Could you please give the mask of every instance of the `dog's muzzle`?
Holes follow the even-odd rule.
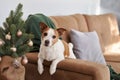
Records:
[[[50,41],[49,40],[45,40],[45,46],[49,46]]]

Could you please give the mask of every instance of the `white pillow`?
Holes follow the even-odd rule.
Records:
[[[99,63],[107,65],[106,64],[103,54],[102,53],[102,51],[100,45],[98,36],[96,32],[97,31],[89,32],[82,32],[75,30],[72,29],[70,32],[71,43],[72,42],[74,46],[74,48],[73,49],[75,54],[77,58],[90,61]]]

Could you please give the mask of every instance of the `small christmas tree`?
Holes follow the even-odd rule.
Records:
[[[27,34],[25,31],[25,27],[24,29],[25,23],[22,19],[23,18],[21,18],[23,14],[22,9],[22,4],[18,4],[18,5],[15,11],[11,10],[10,14],[8,18],[5,19],[7,20],[3,23],[3,27],[0,27],[0,57],[7,55],[12,57],[15,58],[23,56],[25,53],[29,52],[29,51],[32,47],[33,43],[31,39],[34,37],[32,34]]]

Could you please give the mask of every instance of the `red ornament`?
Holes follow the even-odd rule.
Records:
[[[22,60],[22,64],[27,64],[28,62],[28,60],[26,56],[24,55]]]

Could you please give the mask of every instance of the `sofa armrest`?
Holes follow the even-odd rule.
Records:
[[[92,62],[82,60],[76,59],[66,59],[62,61],[58,64],[57,69],[59,69],[67,71],[79,73],[93,76],[94,80],[110,80],[110,75],[108,67],[104,65]],[[30,60],[30,63],[36,63],[37,65],[37,54],[33,53],[35,54],[31,53],[29,53],[25,55],[29,58],[27,59]],[[48,66],[49,67],[51,63],[52,62],[45,61],[44,64],[44,66]]]
[[[38,57],[38,52],[29,52],[31,53],[26,53],[26,57],[27,57],[29,62],[32,63],[37,63]]]
[[[77,59],[67,59],[65,60],[64,60],[59,63],[57,68],[67,70],[72,72],[83,73],[81,74],[92,75],[94,78],[94,80],[110,80],[110,75],[108,67],[104,65],[95,63],[93,62],[86,61]]]

